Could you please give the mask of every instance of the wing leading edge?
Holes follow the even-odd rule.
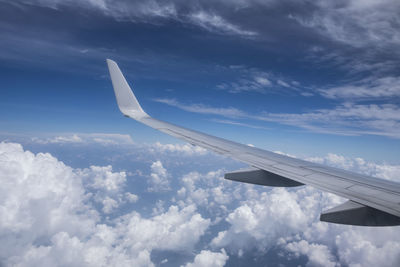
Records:
[[[272,186],[298,186],[304,184],[312,186],[325,191],[333,193],[348,199],[349,201],[337,207],[322,213],[320,219],[329,222],[354,225],[373,226],[387,226],[400,225],[400,184],[385,180],[366,176],[285,156],[234,142],[182,127],[153,118],[144,112],[124,77],[118,66],[114,61],[107,59],[107,62],[119,109],[123,114],[148,126],[192,144],[197,145],[220,154],[228,156],[246,163],[255,168],[251,170],[242,170],[224,175],[227,179]]]

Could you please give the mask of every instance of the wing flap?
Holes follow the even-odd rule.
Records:
[[[282,187],[291,187],[305,185],[303,184],[271,172],[266,171],[261,169],[257,169],[251,168],[253,169],[244,169],[228,173],[225,173],[224,178],[230,180],[242,182],[267,186]]]
[[[372,208],[350,200],[338,206],[324,212],[320,216],[320,220],[322,221],[334,223],[351,225],[366,226],[393,226],[400,225],[400,217],[395,216],[377,209]]]

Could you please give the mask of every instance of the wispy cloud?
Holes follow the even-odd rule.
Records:
[[[271,128],[269,128],[255,125],[241,122],[231,120],[217,119],[211,119],[211,121],[223,124],[233,125],[236,126],[240,126],[250,128],[258,129],[262,129],[267,130]]]
[[[400,97],[400,77],[388,76],[390,77],[383,77],[379,78],[375,77],[371,77],[354,82],[347,85],[333,87],[326,89],[320,89],[319,92],[322,96],[329,98],[354,99],[373,98],[377,98]]]
[[[249,31],[241,29],[240,27],[230,23],[220,16],[216,14],[212,13],[208,13],[204,11],[200,11],[189,15],[189,19],[192,23],[201,27],[209,31],[218,33],[235,35],[248,36],[248,37],[257,35],[257,33],[253,31]]]
[[[285,113],[266,113],[258,119],[272,121],[303,128],[316,132],[337,134],[350,135],[363,135],[361,134],[387,136],[396,138],[400,138],[400,108],[395,105],[386,104],[382,105],[376,105],[374,104],[368,105],[343,104],[332,109],[321,109],[311,112],[295,114]]]
[[[400,109],[397,105],[387,104],[380,105],[374,104],[355,104],[349,103],[337,106],[331,109],[318,109],[310,112],[300,113],[277,113],[263,112],[259,114],[253,114],[234,108],[223,108],[212,107],[202,104],[183,104],[174,99],[156,99],[155,101],[169,105],[190,112],[202,114],[215,115],[230,118],[252,120],[278,123],[298,127],[313,132],[341,135],[378,135],[396,138],[400,138]],[[237,122],[235,121],[217,120],[217,122],[251,127],[248,123]]]
[[[240,117],[247,117],[246,113],[238,109],[232,107],[226,108],[217,108],[208,106],[201,104],[191,104],[189,105],[183,104],[174,99],[158,98],[160,99],[154,99],[154,101],[176,107],[189,112],[204,114],[218,115],[227,117],[231,117],[235,118]]]
[[[18,0],[14,2],[30,5],[33,5],[52,8],[53,9],[61,9],[65,7],[82,8],[80,9],[91,10],[104,13],[102,14],[121,20],[133,20],[131,21],[139,20],[149,22],[155,18],[172,18],[176,16],[177,12],[173,1],[161,1],[151,0],[143,2],[144,1],[123,1],[95,0],[81,0],[83,1],[75,0],[66,1],[58,0],[34,0],[30,1],[22,0]]]
[[[328,1],[316,1],[314,11],[311,16],[293,16],[298,22],[307,27],[315,28],[319,33],[337,41],[357,47],[368,47],[372,46],[379,47],[387,47],[391,45],[400,45],[400,33],[398,30],[399,20],[398,13],[400,9],[400,5],[398,1],[394,0],[376,1],[359,1],[353,0],[343,3],[339,3]]]
[[[306,32],[304,39],[298,38],[299,42],[312,40],[314,46],[316,40],[319,45],[326,46],[326,39],[335,44],[340,43],[360,50],[357,57],[360,62],[352,66],[356,68],[364,68],[368,65],[373,66],[377,69],[382,57],[376,58],[367,64],[370,55],[387,51],[386,60],[398,59],[400,55],[396,48],[400,43],[400,35],[398,28],[400,21],[398,17],[400,6],[397,0],[371,1],[361,1],[352,0],[341,4],[325,0],[309,2],[299,1],[295,3],[286,0],[282,1],[275,0],[265,1],[228,1],[224,0],[191,2],[175,0],[167,0],[163,1],[155,0],[142,1],[134,0],[121,0],[117,1],[103,0],[71,0],[67,1],[57,0],[15,0],[12,4],[26,7],[34,5],[61,10],[66,7],[77,12],[93,11],[116,20],[155,24],[161,24],[174,21],[184,25],[195,26],[216,34],[231,35],[260,40],[287,40],[287,32]],[[271,22],[268,15],[260,18],[260,12],[267,14],[273,11],[276,24]],[[341,48],[334,49],[329,45],[323,54],[329,54],[333,50],[341,50]],[[391,69],[396,68],[399,64],[391,64]],[[346,58],[354,58],[354,52],[352,54]],[[324,42],[318,42],[323,35]],[[280,31],[276,31],[278,23]]]
[[[159,1],[155,0],[143,1],[119,1],[97,0],[85,0],[81,1],[75,0],[70,1],[52,0],[41,0],[26,2],[28,1],[20,0],[18,2],[25,4],[49,7],[55,9],[60,9],[67,6],[92,10],[103,13],[104,15],[112,17],[118,20],[159,24],[166,20],[172,20],[193,25],[198,26],[210,32],[221,34],[234,35],[246,37],[256,36],[258,34],[255,31],[245,30],[241,27],[236,25],[219,15],[216,9],[210,11],[202,8],[200,4],[192,6],[179,1]]]
[[[171,19],[199,26],[209,31],[224,34],[232,34],[244,36],[253,36],[258,34],[258,30],[263,32],[263,28],[269,29],[269,25],[265,25],[265,21],[261,20],[257,16],[251,17],[252,14],[259,10],[272,11],[278,5],[282,8],[287,7],[287,11],[283,13],[285,17],[289,16],[293,21],[304,27],[315,29],[319,33],[336,41],[358,47],[375,46],[384,47],[388,45],[398,45],[400,41],[400,34],[398,30],[399,19],[397,15],[400,5],[397,0],[371,1],[361,1],[353,0],[338,4],[327,0],[315,1],[311,3],[272,0],[263,2],[257,1],[231,1],[219,0],[211,2],[196,1],[189,4],[185,1],[173,0],[160,1],[156,0],[141,1],[135,0],[131,1],[123,0],[116,1],[104,0],[72,0],[68,1],[56,0],[17,0],[12,2],[19,4],[43,6],[55,9],[60,9],[66,6],[84,9],[91,9],[119,20],[125,20],[157,23],[157,19]],[[253,12],[246,20],[251,22],[257,30],[246,30],[243,21],[237,18],[237,13],[242,10],[249,10]],[[227,17],[235,18],[235,22],[228,22]]]
[[[296,91],[301,90],[299,82],[285,78],[271,72],[265,71],[255,68],[250,68],[242,65],[238,66],[233,65],[225,68],[228,71],[234,73],[237,78],[235,80],[227,82],[223,82],[217,85],[217,89],[225,90],[231,93],[252,92],[262,93],[273,92],[280,92],[289,90],[292,91]]]
[[[97,133],[75,133],[73,134],[62,134],[50,137],[44,138],[35,137],[31,139],[33,142],[41,144],[72,144],[87,143],[85,144],[95,143],[103,145],[126,145],[134,143],[130,135],[124,134],[119,134]]]

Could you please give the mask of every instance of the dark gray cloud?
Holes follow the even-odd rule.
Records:
[[[252,0],[218,1],[189,1],[174,0],[162,1],[154,0],[148,1],[72,0],[68,1],[54,0],[18,0],[11,3],[0,1],[3,10],[0,25],[7,34],[7,26],[18,24],[24,29],[23,36],[33,35],[42,37],[45,43],[49,31],[57,34],[62,39],[74,40],[79,39],[79,45],[88,44],[88,51],[93,51],[94,46],[90,46],[90,33],[84,30],[92,27],[97,23],[105,23],[107,18],[122,22],[145,23],[156,25],[175,24],[190,29],[202,30],[213,34],[249,38],[256,42],[261,42],[264,49],[281,53],[283,49],[287,55],[303,58],[306,50],[309,54],[308,60],[313,59],[317,66],[321,61],[328,66],[339,66],[356,71],[393,71],[400,59],[400,53],[396,48],[400,44],[399,21],[400,4],[394,0],[360,2],[356,1],[345,1],[333,2],[324,0],[314,1],[269,0],[265,1]],[[43,32],[38,33],[39,23]],[[86,51],[82,46],[79,51]]]

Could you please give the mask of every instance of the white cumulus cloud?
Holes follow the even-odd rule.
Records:
[[[214,252],[206,250],[202,250],[199,254],[195,256],[194,262],[186,264],[185,267],[217,267],[224,266],[229,257],[226,253],[224,249],[222,249],[221,252]]]
[[[151,173],[148,181],[150,186],[148,189],[150,190],[148,191],[166,191],[170,190],[170,183],[168,179],[168,175],[169,176],[167,171],[163,166],[162,162],[158,160],[158,161],[153,162],[151,166]]]
[[[359,227],[331,224],[318,221],[321,211],[343,203],[346,199],[305,186],[289,189],[264,187],[223,180],[224,170],[218,168],[220,163],[205,167],[205,172],[181,170],[182,166],[202,156],[195,154],[170,153],[170,161],[181,162],[166,169],[160,160],[149,160],[151,172],[161,177],[178,177],[169,185],[170,191],[146,191],[152,184],[143,182],[144,190],[138,195],[131,193],[140,182],[129,183],[136,176],[123,171],[116,171],[112,166],[92,166],[82,169],[69,167],[49,154],[43,153],[34,154],[25,150],[18,144],[0,143],[0,255],[3,265],[42,266],[72,265],[77,266],[150,266],[156,265],[223,266],[233,257],[240,263],[253,258],[255,262],[266,262],[271,251],[276,251],[276,259],[293,263],[306,261],[308,266],[397,266],[400,262],[400,237],[398,227]],[[309,159],[317,162],[394,180],[398,179],[399,166],[369,162],[361,158],[350,158],[334,154],[329,154],[325,157]],[[177,254],[186,256],[178,264],[172,260]],[[149,157],[157,157],[149,149]],[[154,256],[161,251],[161,258]],[[209,158],[207,153],[201,157]]]
[[[156,142],[153,147],[157,151],[163,153],[168,152],[166,153],[176,152],[185,154],[190,155],[196,154],[201,155],[207,154],[207,150],[199,146],[194,146],[187,143],[183,144],[161,144],[160,142]]]
[[[0,257],[4,265],[36,266],[153,266],[150,256],[153,250],[180,251],[191,251],[209,226],[211,221],[202,217],[193,204],[184,207],[170,206],[165,212],[145,218],[140,213],[133,211],[123,214],[108,222],[104,222],[103,213],[95,207],[96,190],[104,192],[123,192],[125,173],[112,172],[111,167],[93,167],[81,170],[69,167],[47,153],[34,154],[28,151],[24,151],[21,145],[10,143],[0,143],[0,221]],[[103,212],[108,212],[116,207],[116,201],[105,193]],[[135,194],[125,195],[134,202],[138,198]]]

